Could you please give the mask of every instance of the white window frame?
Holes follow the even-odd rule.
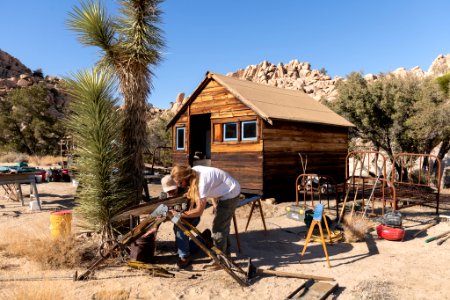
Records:
[[[226,141],[238,141],[238,133],[239,131],[238,122],[230,122],[228,123],[224,123],[223,126],[223,140]],[[227,125],[235,125],[236,127],[236,137],[234,138],[226,138],[226,129]]]
[[[241,139],[244,140],[257,140],[257,125],[256,120],[251,120],[253,121],[245,121],[241,122]],[[255,124],[255,136],[253,137],[244,137],[244,128],[246,124]]]
[[[176,141],[175,139],[176,146],[176,150],[185,150],[186,137],[185,134],[185,127],[177,127],[176,130]],[[179,138],[181,131],[182,133],[183,139],[183,143],[182,147],[179,147],[178,141],[179,143]]]

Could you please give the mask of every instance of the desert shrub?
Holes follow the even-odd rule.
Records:
[[[345,241],[350,243],[364,241],[366,235],[369,231],[374,225],[370,220],[362,218],[362,216],[353,216],[351,219],[346,217],[343,221],[344,225],[344,233]]]
[[[95,257],[95,252],[98,245],[92,241],[79,238],[77,239],[73,236],[66,239],[56,239],[54,240],[49,237],[33,238],[23,236],[12,240],[6,247],[7,256],[20,256],[25,257],[31,261],[38,263],[43,269],[55,269],[74,268],[87,263]]]

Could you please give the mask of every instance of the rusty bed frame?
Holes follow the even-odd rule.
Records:
[[[361,196],[363,205],[368,191],[374,191],[371,201],[372,212],[374,212],[375,201],[381,201],[382,205],[382,214],[384,214],[388,202],[394,210],[412,205],[421,204],[419,205],[429,206],[434,203],[437,215],[439,212],[441,162],[435,155],[427,154],[405,153],[399,153],[395,155],[392,161],[383,154],[376,151],[355,151],[348,154],[346,164],[346,175],[347,181],[343,188],[350,188],[354,190],[356,183],[360,185]],[[353,176],[349,174],[349,160],[359,160],[361,165],[359,175],[355,176],[355,171],[359,168],[353,168]],[[431,164],[437,163],[437,176],[433,177]],[[388,167],[392,168],[390,174],[387,173]],[[424,167],[424,162],[427,162],[426,167]]]
[[[371,205],[372,214],[375,214],[375,202],[379,201],[382,205],[381,215],[384,215],[388,203],[393,210],[417,204],[436,207],[436,214],[439,214],[441,174],[441,162],[435,155],[410,153],[399,153],[395,155],[392,161],[379,151],[351,151],[346,158],[346,181],[341,184],[336,184],[332,178],[328,176],[315,174],[300,174],[296,180],[296,204],[303,200],[305,208],[310,206],[306,202],[311,199],[311,207],[314,207],[314,200],[322,201],[325,196],[329,207],[329,199],[330,195],[337,198],[336,212],[339,208],[340,196],[353,199],[356,193],[363,206]],[[320,187],[325,183],[334,187],[333,192],[325,191]],[[432,164],[437,164],[437,176],[433,176]],[[311,182],[315,179],[319,184],[314,188],[306,182]],[[318,193],[318,199],[314,195]]]

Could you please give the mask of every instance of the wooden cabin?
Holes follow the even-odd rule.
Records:
[[[205,78],[183,105],[167,126],[173,133],[173,163],[194,165],[199,164],[213,166],[227,171],[240,182],[242,191],[246,193],[259,194],[265,197],[275,197],[280,201],[291,201],[295,199],[295,179],[302,171],[299,153],[308,159],[306,172],[331,176],[338,182],[344,181],[346,157],[348,150],[348,128],[354,126],[342,117],[304,93],[305,92],[284,89],[208,72]]]

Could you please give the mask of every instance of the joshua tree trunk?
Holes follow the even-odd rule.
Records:
[[[124,96],[124,114],[121,137],[122,137],[124,157],[129,157],[124,160],[122,174],[128,179],[127,182],[132,185],[132,190],[136,193],[130,196],[134,198],[136,205],[141,200],[144,181],[144,164],[143,155],[147,144],[146,121],[146,102],[141,100],[146,98],[149,90],[147,76],[140,74],[133,76],[126,72],[123,76],[123,80],[120,85],[121,90]]]

